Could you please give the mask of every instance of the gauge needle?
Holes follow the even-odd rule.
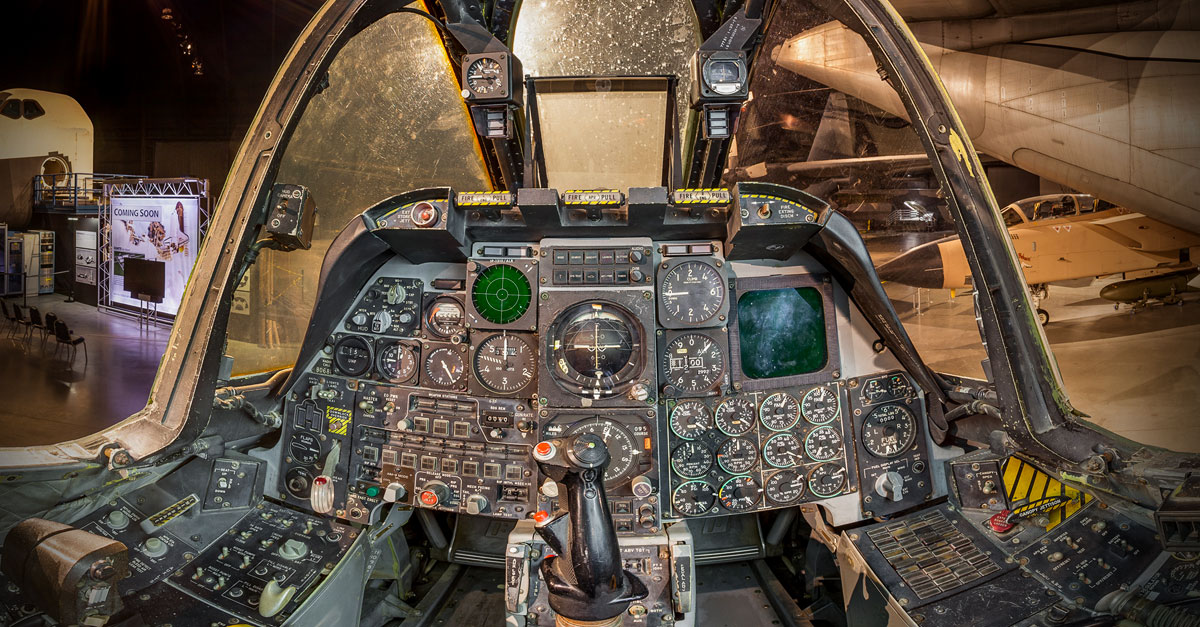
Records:
[[[448,376],[453,377],[455,377],[453,373],[446,362],[442,361],[441,364]]]
[[[685,291],[683,292],[664,292],[663,295],[666,296],[682,296],[690,294],[690,292]]]

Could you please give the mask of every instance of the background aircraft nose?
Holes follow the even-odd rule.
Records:
[[[895,257],[878,267],[877,271],[881,280],[922,288],[941,289],[944,285],[943,264],[940,249],[935,241],[914,248]]]

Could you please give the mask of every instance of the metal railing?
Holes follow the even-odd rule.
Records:
[[[145,175],[131,175],[71,172],[71,173],[37,175],[33,177],[33,207],[35,211],[65,212],[74,213],[98,213],[102,201],[105,182],[117,179],[130,179],[145,178]]]

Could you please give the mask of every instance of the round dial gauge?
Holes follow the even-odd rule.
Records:
[[[633,472],[638,450],[633,433],[617,422],[597,415],[574,423],[564,431],[564,437],[581,433],[591,433],[597,435],[604,441],[611,459],[604,475],[605,486],[610,488],[616,486]]]
[[[333,348],[333,362],[338,371],[348,376],[355,377],[363,375],[370,369],[372,362],[372,352],[369,343],[362,337],[350,335],[342,338],[336,342]]]
[[[743,397],[725,399],[720,404],[715,411],[715,424],[724,433],[731,436],[739,436],[748,432],[754,427],[754,405],[750,399]]]
[[[703,66],[703,78],[709,89],[718,94],[725,95],[735,94],[742,86],[744,80],[741,63],[733,60],[723,59],[708,59]]]
[[[641,338],[640,327],[624,309],[611,304],[596,302],[584,302],[563,311],[550,326],[548,334],[549,351],[547,356],[550,370],[573,393],[596,398],[614,394],[623,386],[632,382],[641,372]]]
[[[441,338],[449,338],[462,333],[465,313],[463,306],[457,299],[449,296],[441,296],[434,300],[427,309],[425,317],[426,326],[430,333]]]
[[[528,309],[532,300],[532,289],[529,281],[521,271],[510,265],[498,264],[486,268],[478,274],[473,284],[471,292],[472,304],[482,317],[493,324],[509,324],[519,319]]]
[[[915,416],[909,409],[901,405],[891,404],[878,407],[867,416],[862,429],[862,442],[867,451],[879,457],[888,458],[899,456],[910,448],[915,440],[917,428]]]
[[[826,424],[837,418],[840,412],[837,394],[832,388],[821,386],[809,390],[805,395],[801,403],[802,414],[807,421],[813,424]]]
[[[413,348],[400,342],[390,342],[380,349],[376,357],[376,370],[383,378],[391,382],[400,383],[408,380],[415,374],[417,367],[417,359]]]
[[[668,320],[687,325],[698,325],[706,323],[717,315],[725,301],[725,287],[723,278],[714,266],[705,262],[692,260],[680,263],[669,270],[661,277],[659,294],[663,312]]]
[[[834,459],[841,454],[843,443],[841,435],[838,430],[831,426],[822,426],[810,432],[806,438],[804,447],[807,454],[813,461],[826,461]]]
[[[718,450],[717,457],[720,467],[729,473],[738,474],[746,472],[755,466],[758,456],[756,445],[749,440],[738,438],[730,438],[723,443]]]
[[[824,463],[812,470],[808,478],[809,491],[815,496],[822,498],[834,497],[841,492],[846,482],[846,469],[836,463]]]
[[[725,355],[720,345],[708,336],[698,333],[689,333],[677,337],[668,343],[663,358],[663,366],[667,382],[671,385],[685,392],[702,392],[712,389],[720,381],[725,369]]]
[[[670,413],[669,424],[673,432],[680,437],[689,440],[695,439],[712,428],[712,417],[708,408],[701,401],[685,401],[676,405]]]
[[[509,393],[517,391],[525,387],[533,380],[535,364],[533,350],[528,343],[518,336],[503,333],[489,336],[478,345],[474,356],[473,365],[476,376],[482,385],[495,393]]]
[[[716,491],[710,484],[704,481],[689,481],[678,486],[672,496],[672,504],[675,510],[684,516],[697,516],[708,512],[714,505],[716,501]]]
[[[795,470],[781,470],[770,477],[766,482],[764,491],[768,499],[777,504],[784,505],[796,502],[803,496],[805,488],[805,477]]]
[[[727,510],[736,512],[745,511],[751,508],[760,501],[762,491],[758,482],[750,476],[740,476],[731,478],[723,484],[718,493],[718,498],[722,506]]]
[[[882,379],[871,379],[864,384],[861,393],[864,400],[869,403],[877,402],[884,399],[888,396],[888,390]]]
[[[763,446],[763,456],[765,461],[776,468],[788,468],[799,465],[803,460],[802,452],[803,448],[799,440],[792,434],[783,433],[772,436]]]
[[[903,398],[909,395],[911,391],[911,387],[904,375],[898,373],[889,376],[887,379],[887,387],[889,394],[892,398]]]
[[[493,59],[484,57],[472,62],[466,71],[466,82],[471,91],[479,95],[489,95],[498,90],[502,85],[503,69],[499,62]]]
[[[764,426],[776,431],[788,430],[797,423],[800,417],[800,409],[798,401],[792,395],[782,392],[777,392],[766,397],[760,406],[759,411],[760,419]]]
[[[703,443],[688,441],[675,448],[671,455],[671,465],[675,472],[681,476],[690,478],[702,476],[710,469],[714,459],[713,453]]]
[[[299,432],[294,435],[289,445],[289,449],[292,459],[302,464],[311,464],[316,462],[319,458],[322,452],[321,443],[315,435],[305,432]]]
[[[462,355],[457,349],[449,347],[443,347],[432,350],[426,357],[424,367],[425,371],[426,383],[432,387],[447,388],[455,388],[461,385],[465,372],[465,366]]]

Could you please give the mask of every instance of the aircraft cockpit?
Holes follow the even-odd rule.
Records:
[[[1068,402],[982,167],[927,58],[889,5],[867,1],[531,3],[330,1],[315,15],[271,85],[222,193],[146,409],[93,438],[5,455],[1,614],[12,625],[580,625],[1079,626],[1200,624],[1187,608],[1200,593],[1196,458],[1134,443],[1090,425]],[[893,203],[935,208],[959,230],[974,279],[968,339],[950,369],[922,347],[936,329],[906,326],[876,273],[877,230]],[[878,89],[904,104],[905,120],[819,82],[837,72],[839,53],[823,47],[834,31],[851,31],[878,63]]]

